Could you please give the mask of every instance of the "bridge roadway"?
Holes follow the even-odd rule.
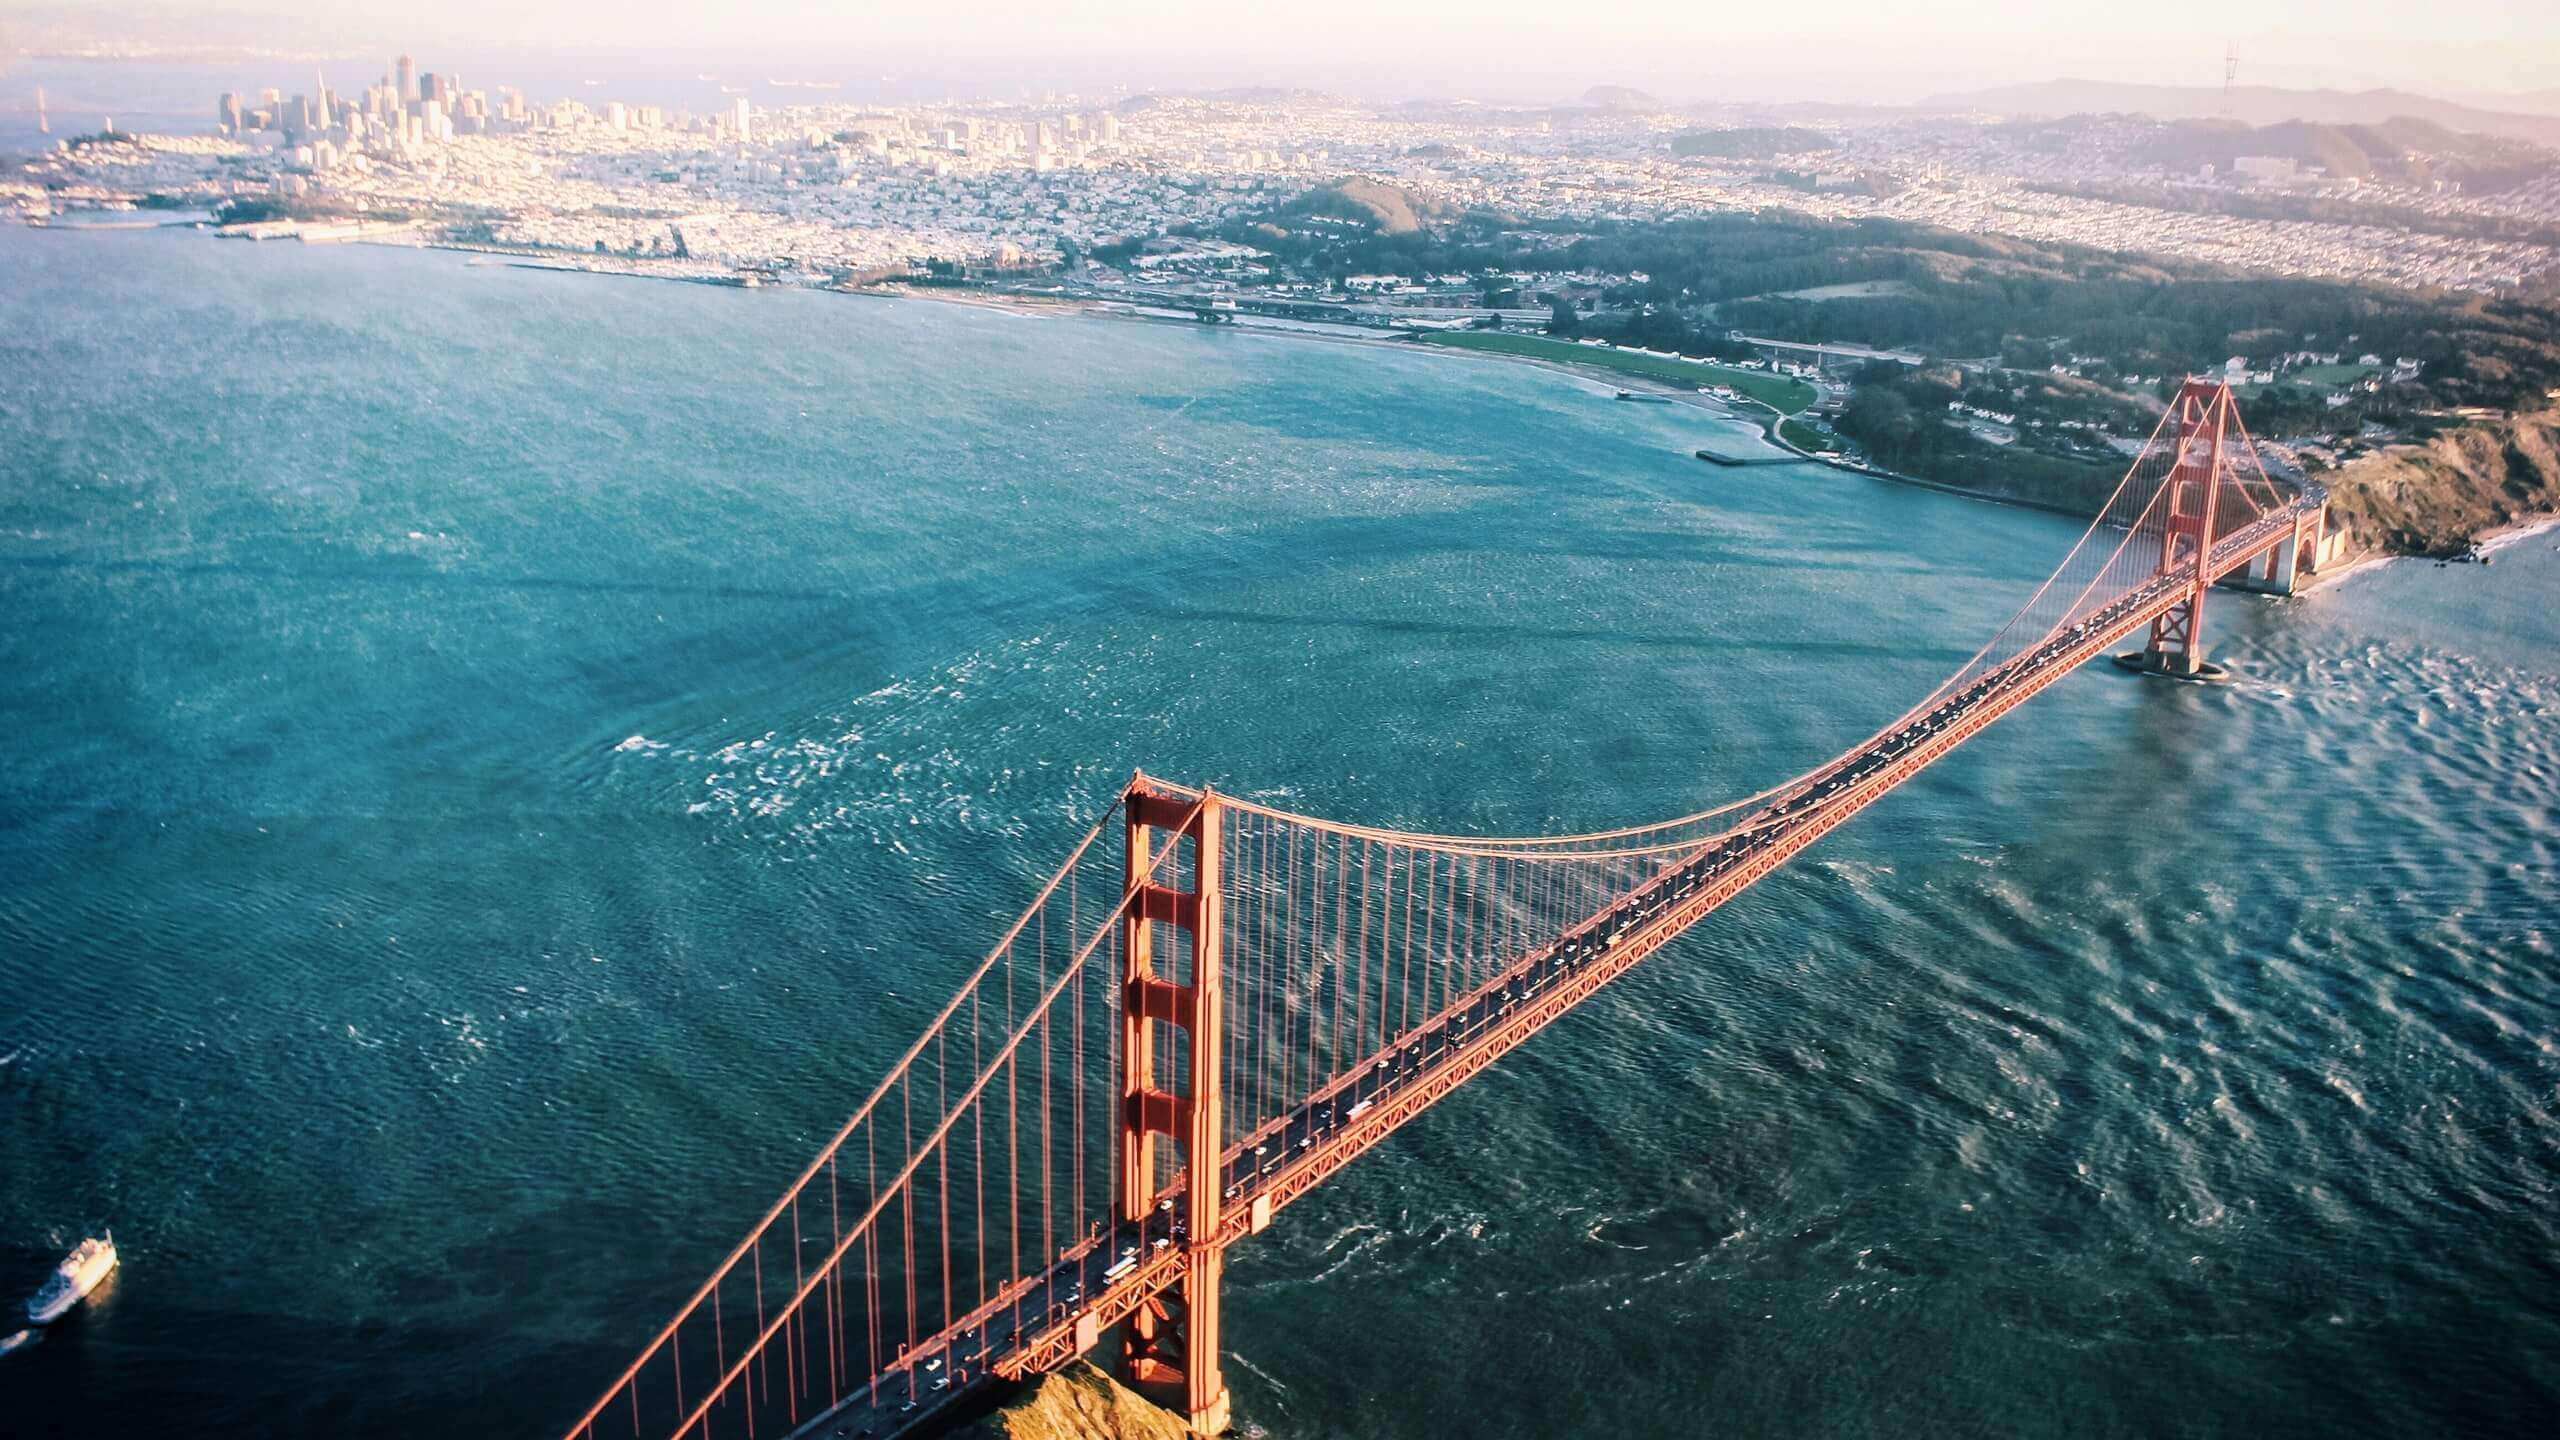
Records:
[[[1936,706],[1810,772],[1736,827],[1671,856],[1662,873],[1410,1031],[1398,1044],[1230,1146],[1222,1158],[1223,1218],[1213,1243],[1221,1248],[1267,1227],[1272,1217],[1427,1108],[1843,822],[2026,700],[2183,601],[2193,580],[2188,573],[2160,576],[1989,671]],[[1126,1222],[1065,1249],[1055,1266],[909,1349],[894,1367],[789,1434],[884,1440],[913,1430],[1000,1383],[1059,1368],[1185,1276],[1191,1254],[1178,1206],[1169,1201],[1142,1222]],[[2215,542],[2211,576],[2224,579],[2292,536],[2297,510],[2289,506]]]

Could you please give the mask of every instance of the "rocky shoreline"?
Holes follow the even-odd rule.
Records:
[[[2323,476],[2332,494],[2332,513],[2358,552],[2451,560],[2474,553],[2502,534],[2560,517],[2560,409],[2476,422],[2419,444],[2399,447],[2361,458]]]

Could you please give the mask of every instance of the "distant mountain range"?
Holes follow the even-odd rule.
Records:
[[[2019,116],[2057,116],[2081,113],[2133,113],[2164,120],[2227,119],[2258,126],[2297,122],[2327,125],[2377,125],[2402,116],[2427,121],[2453,131],[2515,139],[2560,149],[2560,115],[2484,109],[2399,90],[2295,90],[2264,86],[2190,87],[2126,84],[2067,79],[1935,96],[1914,108],[1939,111],[1980,111]],[[2521,105],[2550,105],[2560,111],[2560,91],[2513,97]]]
[[[2560,116],[2560,86],[2536,91],[2497,96],[2478,97],[2483,101],[2481,108],[2498,111],[2547,116]]]

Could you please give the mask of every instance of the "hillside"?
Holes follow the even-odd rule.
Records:
[[[2549,170],[2552,156],[2520,142],[2458,133],[2430,121],[2399,117],[2376,124],[2338,125],[2294,120],[2254,127],[2231,120],[2173,121],[2143,149],[2144,158],[2170,171],[2191,171],[2207,163],[2228,174],[2241,155],[2290,159],[2336,178],[2414,183],[2449,179],[2481,192],[2501,191]]]
[[[1308,192],[1275,213],[1282,217],[1313,215],[1363,222],[1382,236],[1408,235],[1421,230],[1425,221],[1447,218],[1447,210],[1400,187],[1372,179],[1352,178]]]
[[[2547,411],[2506,421],[2465,426],[2422,445],[2400,447],[2358,459],[2321,478],[2330,486],[2333,520],[2344,526],[2356,551],[2444,556],[2461,553],[2489,530],[2560,511],[2560,411]]]
[[[2164,120],[2223,119],[2259,126],[2296,122],[2329,125],[2379,125],[2398,117],[2411,117],[2463,133],[2498,136],[2560,148],[2560,116],[2487,110],[2399,90],[2294,90],[2263,86],[2237,86],[2226,95],[2220,88],[2117,84],[2068,79],[1935,96],[1916,107],[1936,111],[1987,111],[2000,114],[2057,116],[2086,113],[2134,113]]]
[[[1651,113],[1668,108],[1660,99],[1639,89],[1620,85],[1596,85],[1587,90],[1581,98],[1581,103],[1589,107],[1634,113]]]
[[[1030,1385],[1018,1398],[955,1434],[954,1440],[1189,1440],[1189,1431],[1180,1419],[1123,1386],[1087,1362],[1079,1361]]]
[[[2418,361],[2419,379],[2317,414],[2304,433],[2353,434],[2368,419],[2399,426],[2425,412],[2468,406],[2534,409],[2560,382],[2560,306],[2537,300],[2423,293],[2320,280],[2259,276],[2183,261],[1992,236],[1958,234],[1893,220],[1832,221],[1786,211],[1714,213],[1664,222],[1585,222],[1560,238],[1517,219],[1475,211],[1437,219],[1415,213],[1417,229],[1386,232],[1414,210],[1411,197],[1373,181],[1311,192],[1263,214],[1240,217],[1220,233],[1269,252],[1282,267],[1321,282],[1354,275],[1483,276],[1521,270],[1631,277],[1574,297],[1573,313],[1553,321],[1564,338],[1594,336],[1681,354],[1739,358],[1732,333],[1807,342],[1848,342],[1945,358],[1992,357],[2030,371],[2065,362],[2096,378],[2198,373],[2234,355],[2269,366],[2293,349],[2344,347]],[[1558,297],[1531,286],[1525,303],[1548,306]],[[1344,217],[1354,224],[1306,224],[1311,216]]]

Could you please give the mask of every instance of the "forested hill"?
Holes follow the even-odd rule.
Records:
[[[1999,237],[1967,235],[1890,220],[1831,221],[1789,212],[1715,214],[1680,221],[1541,226],[1504,216],[1418,212],[1405,192],[1373,182],[1348,182],[1230,227],[1232,237],[1268,250],[1290,270],[1324,280],[1359,274],[1435,275],[1575,272],[1597,277],[1605,293],[1582,310],[1619,319],[1592,331],[1699,354],[1724,348],[1728,332],[1802,341],[1846,341],[1952,359],[1994,358],[2020,368],[2083,361],[2100,374],[2152,376],[2204,371],[2236,355],[2254,363],[2306,349],[2419,360],[2422,377],[2395,398],[2403,409],[2536,408],[2560,381],[2560,307],[2548,301],[2388,290],[2338,281],[2268,276],[2185,262]]]
[[[1952,232],[1887,220],[1831,221],[1789,212],[1715,214],[1677,221],[1540,225],[1488,214],[1420,214],[1395,191],[1344,186],[1238,224],[1231,232],[1300,277],[1475,275],[1485,293],[1552,308],[1548,330],[1700,355],[1748,355],[1740,336],[1860,344],[1930,357],[1918,369],[1882,363],[1861,374],[1836,428],[1882,466],[1925,479],[2072,508],[2095,503],[2122,473],[2123,459],[2105,437],[2143,434],[2163,392],[2183,375],[2221,371],[2231,358],[2281,379],[2244,388],[2243,408],[2255,433],[2313,441],[2345,460],[2380,449],[2403,457],[2351,508],[2361,544],[2437,551],[2500,519],[2501,493],[2528,511],[2560,501],[2547,477],[2509,465],[2491,419],[2456,411],[2539,412],[2560,389],[2560,307],[2551,300],[2387,289],[2338,281],[2267,276],[2183,261]],[[2015,417],[1988,437],[1950,406]],[[2455,447],[2430,462],[2401,447],[2408,440]]]
[[[2262,276],[2187,263],[2001,238],[1962,235],[1889,221],[1833,222],[1763,215],[1719,217],[1608,232],[1572,246],[1568,258],[1597,270],[1645,273],[1644,299],[1657,305],[1711,307],[1716,322],[1749,334],[1806,341],[1847,341],[1941,357],[1999,357],[2012,365],[2035,366],[2081,357],[2123,374],[2201,371],[2236,355],[2255,362],[2298,350],[2346,350],[2417,359],[2424,365],[2424,393],[2409,397],[2413,405],[2531,407],[2560,382],[2560,307],[2526,300],[2395,291],[2326,280]],[[1866,293],[1845,299],[1838,289],[1864,282]]]

